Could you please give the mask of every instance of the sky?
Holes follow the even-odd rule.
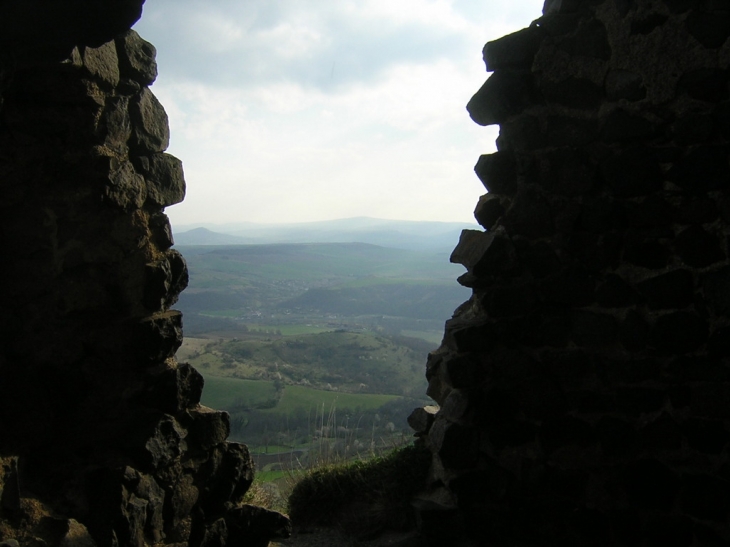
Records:
[[[387,219],[474,222],[473,210],[484,189],[472,169],[480,154],[494,152],[497,127],[482,128],[470,120],[464,106],[487,78],[481,51],[485,43],[524,28],[541,15],[543,0],[148,0],[135,31],[156,46],[159,76],[151,88],[168,112],[172,137],[168,152],[182,159],[188,188],[185,201],[166,210],[174,226],[201,223],[294,223],[364,216]]]

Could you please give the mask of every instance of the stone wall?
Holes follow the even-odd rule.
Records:
[[[0,237],[3,258],[0,278],[0,539],[18,539],[22,545],[138,546],[156,544],[207,546],[230,544],[266,545],[273,534],[286,533],[288,522],[283,516],[240,503],[253,477],[253,464],[245,446],[226,442],[229,431],[228,415],[199,405],[204,379],[190,366],[176,362],[174,355],[182,340],[181,313],[170,309],[187,282],[186,262],[174,248],[165,208],[184,199],[185,184],[180,160],[164,152],[170,140],[166,113],[149,88],[156,76],[155,48],[128,29],[140,14],[141,2],[9,2],[0,6],[1,47],[0,64]]]
[[[410,419],[434,454],[429,495],[418,501],[425,531],[433,527],[433,518],[447,518],[477,545],[614,545],[659,546],[726,545],[730,543],[730,267],[728,252],[730,223],[730,2],[715,0],[547,0],[543,16],[525,29],[485,45],[486,70],[494,72],[468,104],[469,115],[480,125],[499,124],[498,152],[480,157],[474,169],[488,191],[479,201],[474,215],[486,231],[465,231],[451,258],[468,270],[458,281],[474,292],[447,323],[443,343],[428,359],[429,394],[441,408],[416,410]]]

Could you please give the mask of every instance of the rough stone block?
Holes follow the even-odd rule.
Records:
[[[682,204],[676,211],[675,216],[677,221],[682,224],[708,224],[713,222],[719,217],[720,212],[714,200],[707,198],[698,198]]]
[[[632,202],[626,203],[623,209],[626,227],[638,229],[652,229],[650,234],[669,238],[673,237],[674,233],[672,229],[673,215],[674,212],[672,206],[663,199],[649,195],[648,197],[638,202]]]
[[[188,429],[188,435],[187,440],[189,448],[205,451],[224,442],[230,433],[230,418],[227,412],[218,411],[205,407],[200,407],[196,409],[191,409],[187,411],[186,425]]]
[[[547,136],[546,140],[551,146],[558,147],[583,147],[597,139],[598,135],[598,124],[596,120],[592,119],[587,119],[570,116],[551,116],[547,118]]]
[[[646,538],[646,545],[652,545],[670,547],[690,547],[693,542],[693,521],[688,517],[676,515],[670,515],[654,514],[646,518],[643,528],[643,532],[642,536]]]
[[[594,19],[589,19],[581,22],[575,32],[569,36],[564,38],[558,42],[557,48],[562,51],[573,57],[583,57],[599,59],[605,61],[610,59],[611,55],[611,48],[609,44],[607,31],[604,25],[600,20]]]
[[[702,68],[685,72],[680,79],[678,83],[678,89],[686,92],[694,100],[710,103],[717,103],[726,100],[730,97],[730,90],[728,90],[728,81],[730,75],[727,71],[713,68]]]
[[[623,484],[632,505],[638,508],[651,510],[652,509],[665,512],[671,509],[678,493],[680,484],[677,475],[661,462],[654,459],[642,459],[627,466],[623,475]]]
[[[529,246],[518,249],[518,256],[519,260],[535,278],[540,279],[557,273],[561,266],[560,261],[554,249],[545,242],[539,241]]]
[[[684,423],[682,429],[684,434],[690,447],[700,452],[707,454],[720,454],[723,450],[725,446],[730,440],[730,433],[727,431],[723,422],[719,420],[708,420],[693,418]]]
[[[662,174],[657,162],[649,150],[641,147],[623,149],[606,158],[601,165],[601,170],[606,183],[614,196],[621,198],[628,198],[649,195],[660,189],[662,182]]]
[[[100,120],[98,132],[103,136],[105,145],[121,155],[126,152],[126,147],[132,133],[131,121],[129,117],[129,102],[127,97],[110,97],[105,101],[104,110]]]
[[[709,191],[730,189],[730,149],[726,146],[698,146],[689,150],[684,157],[678,160],[668,174],[668,178],[689,193],[702,195]]]
[[[606,94],[609,100],[616,101],[622,99],[633,102],[640,101],[646,97],[646,89],[643,83],[642,75],[625,70],[610,70],[606,76],[605,87]]]
[[[653,123],[647,119],[641,116],[622,109],[616,109],[605,118],[601,133],[602,138],[607,142],[615,142],[644,141],[649,140],[657,133],[657,129]]]
[[[695,10],[686,19],[686,27],[689,33],[699,42],[707,48],[716,49],[722,47],[730,34],[730,13],[706,12]]]
[[[664,4],[668,7],[672,14],[677,14],[683,13],[691,8],[697,6],[697,0],[662,0]]]
[[[455,324],[447,325],[444,339],[448,346],[453,348],[460,352],[478,352],[488,350],[495,344],[496,338],[496,332],[490,329],[490,323],[476,323],[474,324],[467,323],[463,324]]]
[[[639,300],[639,294],[626,281],[616,274],[608,274],[596,291],[596,302],[604,308],[623,308],[636,304]]]
[[[678,234],[675,240],[675,247],[679,256],[685,264],[695,267],[706,267],[726,259],[726,255],[720,246],[717,236],[708,232],[699,226],[691,226]]]
[[[726,524],[730,516],[730,482],[722,480],[715,476],[704,474],[685,474],[682,478],[682,483],[680,497],[682,508],[689,515],[701,520],[718,522]]]
[[[692,274],[689,270],[680,269],[656,276],[643,281],[637,285],[637,289],[646,300],[647,305],[651,309],[670,309],[675,308],[679,309],[688,307],[694,300],[694,278]]]
[[[129,30],[116,38],[115,42],[119,61],[120,70],[122,77],[130,78],[146,86],[151,85],[157,77],[156,48],[150,43],[141,38],[138,33],[133,30]]]
[[[184,473],[168,488],[168,507],[167,511],[168,515],[166,525],[166,534],[169,536],[177,536],[178,541],[185,541],[184,537],[180,537],[180,531],[184,530],[186,521],[187,521],[200,496],[199,489],[194,484],[195,478],[192,474]]]
[[[727,421],[730,420],[730,407],[727,403],[730,398],[730,382],[707,381],[703,382],[696,382],[692,385],[690,407],[693,415],[698,418]]]
[[[20,482],[17,457],[4,457],[0,459],[0,470],[3,474],[0,477],[0,508],[5,512],[11,515],[17,515],[21,510],[21,501]]]
[[[536,288],[533,284],[521,284],[517,285],[508,285],[492,286],[486,290],[481,300],[483,306],[490,318],[495,318],[518,317],[529,315],[536,307],[538,299]]]
[[[577,265],[572,267],[566,268],[561,271],[542,280],[539,293],[539,299],[545,302],[561,304],[573,306],[586,306],[595,301],[595,280],[593,276],[583,268]]]
[[[163,259],[155,263],[147,265],[144,299],[145,306],[152,311],[160,311],[168,309],[177,301],[179,295],[187,286],[189,280],[186,262],[180,253],[175,250],[168,250]]]
[[[711,115],[703,115],[696,112],[691,115],[686,115],[679,118],[673,126],[673,132],[677,144],[684,145],[699,144],[710,140],[715,130],[715,121]]]
[[[463,230],[460,236],[460,240],[450,257],[450,262],[460,264],[466,267],[468,271],[478,277],[508,271],[515,267],[515,253],[513,245],[503,231],[497,230],[490,232],[483,232],[475,230]]]
[[[730,316],[730,267],[724,267],[716,271],[708,273],[703,276],[701,282],[706,302],[710,308],[715,314],[725,316]]]
[[[145,192],[145,182],[143,177],[136,172],[131,162],[127,161],[118,162],[115,158],[110,158],[110,172],[108,176],[108,181],[104,188],[104,197],[109,201],[126,210],[135,209],[140,208],[144,202]]]
[[[529,70],[545,33],[540,27],[530,27],[485,44],[483,51],[483,56],[488,72],[504,69],[520,69]]]
[[[473,121],[480,125],[485,126],[502,123],[510,117],[520,113],[528,106],[534,103],[536,98],[532,74],[507,71],[498,71],[492,75],[471,99],[467,105],[467,109]]]
[[[165,415],[155,422],[151,430],[147,434],[142,460],[143,465],[151,467],[153,469],[159,469],[170,464],[181,455],[184,448],[182,442],[185,436],[185,432],[180,425],[172,416]],[[140,429],[144,431],[145,427]]]
[[[499,136],[497,140],[497,147],[500,152],[510,152],[514,151],[518,152],[531,151],[542,149],[552,144],[545,133],[542,122],[538,117],[523,113],[501,123]]]
[[[632,423],[624,419],[609,415],[603,415],[599,419],[595,427],[596,435],[600,443],[602,451],[606,456],[630,456],[634,451],[637,445],[637,433]]]
[[[603,88],[590,80],[583,78],[572,77],[564,80],[558,81],[543,82],[540,87],[542,94],[547,102],[569,107],[574,109],[585,110],[591,110],[599,107],[604,95]]]
[[[578,11],[581,4],[581,0],[546,0],[543,7],[543,14],[548,15],[556,13],[570,13]]]
[[[137,349],[136,353],[147,358],[152,363],[160,363],[169,357],[173,356],[182,343],[182,314],[178,311],[168,311],[153,315],[140,321],[136,330]]]
[[[562,148],[550,152],[539,159],[539,181],[542,187],[553,193],[565,196],[581,196],[589,193],[598,184],[597,169],[595,164],[584,150],[571,148]]]
[[[474,168],[476,174],[489,193],[511,196],[515,193],[517,185],[517,166],[515,158],[513,154],[506,152],[497,152],[497,153],[481,156]]]
[[[594,429],[589,423],[571,416],[564,416],[544,421],[538,429],[538,439],[544,451],[549,454],[560,448],[571,445],[575,445],[585,447],[597,442],[597,438]]]
[[[640,446],[646,450],[677,450],[681,448],[683,436],[680,427],[668,412],[663,412],[659,417],[642,427],[639,431]]]
[[[611,315],[591,312],[587,311],[574,311],[572,315],[572,340],[580,347],[586,347],[593,348],[610,346],[616,341],[617,333],[617,326],[615,318]]]
[[[98,47],[81,47],[80,52],[83,64],[90,74],[111,88],[118,85],[120,79],[118,58],[114,42],[108,42]]]
[[[623,256],[624,259],[631,264],[654,270],[658,270],[666,267],[669,261],[670,253],[666,246],[659,241],[651,239],[643,239],[640,234],[629,233],[627,234]]]
[[[662,25],[667,21],[668,17],[665,15],[657,13],[651,13],[643,17],[634,19],[631,24],[630,30],[631,34],[647,35]]]
[[[713,331],[708,341],[707,349],[709,355],[715,358],[722,357],[730,354],[730,327],[721,327],[723,328],[718,328]]]
[[[511,237],[520,236],[530,239],[538,239],[551,236],[555,233],[555,221],[553,215],[553,208],[543,192],[531,186],[526,186],[521,188],[515,196],[511,206],[507,211],[502,223]]]
[[[149,89],[143,88],[139,94],[130,101],[129,106],[133,132],[133,137],[130,143],[133,149],[142,153],[155,153],[162,152],[168,148],[170,138],[168,117],[162,105]]]
[[[161,207],[173,205],[184,200],[186,188],[181,160],[169,154],[156,154],[151,156],[136,158],[138,170],[143,173],[147,184],[147,199],[154,204]]]
[[[476,463],[478,455],[478,434],[474,429],[450,422],[445,419],[436,419],[429,432],[429,442],[445,467],[456,470],[472,468]]]
[[[160,251],[165,251],[174,245],[174,240],[171,226],[168,218],[164,213],[159,212],[151,214],[149,224],[153,242],[157,246]]]
[[[267,547],[272,538],[289,538],[293,529],[289,518],[277,512],[251,505],[245,504],[229,512],[226,517],[229,543],[235,545],[244,545],[252,547]]]
[[[619,329],[619,338],[622,345],[629,351],[639,351],[645,348],[648,340],[649,326],[645,319],[635,310],[629,310],[624,319],[620,324]]]
[[[144,528],[145,535],[154,543],[160,543],[164,538],[164,522],[163,511],[165,499],[165,491],[158,484],[152,476],[146,475],[140,475],[140,479],[135,489],[137,497],[146,501],[146,518]]]
[[[660,353],[680,355],[695,351],[707,341],[708,335],[708,326],[705,320],[693,313],[683,311],[679,311],[660,316],[656,321],[650,332],[648,343]]]
[[[480,197],[479,201],[474,212],[474,216],[478,223],[487,230],[492,229],[502,216],[504,214],[505,208],[502,203],[502,199],[499,195],[489,194],[489,193]]]
[[[544,307],[539,315],[534,318],[534,324],[528,326],[533,336],[529,343],[535,346],[546,346],[554,348],[558,348],[565,347],[569,341],[571,329],[571,323],[569,314],[563,306],[553,306],[549,307]]]
[[[201,489],[201,493],[204,499],[204,505],[206,512],[214,514],[222,509],[229,502],[235,503],[239,502],[250,486],[254,477],[254,465],[247,446],[242,444],[228,442],[223,447],[220,462],[215,468],[209,470],[209,478]]]
[[[438,406],[427,406],[414,409],[408,417],[407,420],[410,427],[415,431],[417,435],[424,435],[428,433],[435,419],[436,414],[438,411]]]
[[[174,368],[167,368],[161,373],[151,371],[153,379],[148,386],[145,398],[149,405],[171,414],[177,414],[186,410],[196,407],[200,401],[204,384],[204,380],[201,374],[189,364],[183,363]]]

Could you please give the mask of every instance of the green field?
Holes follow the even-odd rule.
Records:
[[[205,386],[201,403],[212,408],[227,410],[232,410],[241,407],[252,407],[278,398],[276,406],[264,409],[264,412],[289,414],[298,410],[322,412],[323,407],[325,414],[337,408],[372,410],[379,408],[385,404],[399,398],[393,395],[343,393],[309,388],[304,386],[285,386],[279,399],[273,382],[228,378],[205,375]]]
[[[276,325],[254,324],[247,324],[248,332],[257,333],[257,332],[264,333],[278,333],[284,336],[294,336],[306,334],[317,334],[327,332],[331,332],[336,329],[332,327],[323,327],[304,324],[288,325]]]
[[[342,393],[309,388],[304,386],[285,386],[280,397],[278,397],[274,383],[256,380],[244,380],[206,375],[201,403],[212,408],[227,410],[264,403],[276,398],[278,402],[273,408],[266,408],[263,412],[289,414],[298,410],[322,412],[323,407],[325,414],[338,408],[344,408],[364,410],[374,410],[391,401],[398,399],[398,395],[379,395],[364,393]]]
[[[298,409],[318,411],[326,414],[339,408],[358,409],[362,411],[379,409],[384,404],[399,398],[392,395],[364,394],[341,393],[307,388],[302,386],[286,386],[279,404],[274,408],[265,410],[268,412],[282,412],[287,414],[292,413]]]
[[[276,398],[276,391],[273,382],[218,377],[204,374],[205,382],[201,403],[211,408],[228,410],[241,406],[254,406]]]

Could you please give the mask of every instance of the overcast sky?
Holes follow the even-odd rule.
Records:
[[[188,189],[186,201],[166,210],[174,224],[241,222],[299,222],[363,216],[406,220],[473,221],[473,209],[484,188],[472,171],[479,154],[493,152],[497,128],[481,128],[470,120],[464,106],[487,77],[480,53],[484,43],[523,28],[541,15],[542,0],[146,0],[143,17],[134,29],[157,47],[160,76],[152,88],[168,112],[172,135],[169,152],[183,159]]]

